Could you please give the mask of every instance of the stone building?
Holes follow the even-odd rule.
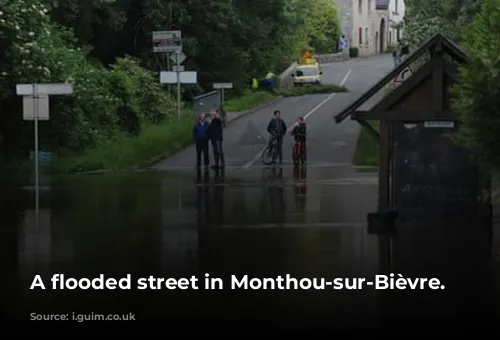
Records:
[[[390,2],[395,0],[335,0],[338,4],[340,20],[345,36],[349,39],[350,47],[358,47],[360,56],[366,56],[384,52],[388,46],[389,24],[389,12]]]
[[[405,0],[391,0],[389,7],[389,32],[388,45],[396,45],[402,37],[403,33],[403,29],[401,24],[403,23],[405,11]]]

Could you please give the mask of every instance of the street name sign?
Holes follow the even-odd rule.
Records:
[[[66,83],[48,83],[44,84],[16,84],[16,91],[17,95],[24,96],[51,95],[69,95],[73,93],[73,88],[72,84]]]
[[[213,85],[213,89],[232,89],[233,87],[233,83],[214,83]]]
[[[197,72],[195,71],[174,72],[172,71],[168,72],[162,71],[160,74],[160,83],[163,84],[176,84],[178,81],[177,76],[179,73],[179,82],[182,84],[196,84],[197,82]]]

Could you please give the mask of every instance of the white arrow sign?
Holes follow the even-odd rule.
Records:
[[[179,59],[179,64],[182,64],[186,59],[186,55],[182,52],[178,52],[180,53],[175,53],[170,56],[170,58],[173,62],[177,62],[177,54]]]

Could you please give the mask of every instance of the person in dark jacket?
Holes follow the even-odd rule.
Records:
[[[204,113],[201,113],[198,122],[194,125],[193,130],[193,138],[195,142],[196,146],[197,160],[197,168],[201,168],[201,157],[202,153],[205,167],[208,168],[209,166],[209,124],[206,120]]]
[[[303,149],[304,155],[304,163],[306,160],[306,138],[307,132],[306,125],[305,121],[303,117],[299,117],[297,121],[297,125],[294,126],[292,130],[291,135],[295,137],[294,138],[296,142],[302,142]]]
[[[299,117],[297,121],[297,125],[294,126],[292,130],[291,135],[295,137],[295,141],[300,141],[304,143],[306,142],[306,134],[307,134],[305,121],[303,117]]]
[[[211,168],[215,169],[224,168],[225,163],[223,149],[222,145],[223,139],[223,128],[221,119],[218,116],[215,110],[212,110],[211,113],[212,119],[209,128],[209,138],[211,142],[214,156],[215,165]]]
[[[270,121],[267,128],[267,131],[271,136],[269,143],[269,146],[275,140],[277,141],[278,155],[280,164],[284,163],[283,162],[283,136],[286,136],[287,127],[283,120],[281,119],[279,110],[274,110],[274,117]],[[272,161],[275,162],[275,160]]]

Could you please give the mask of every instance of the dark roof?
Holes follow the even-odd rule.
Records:
[[[390,0],[376,0],[376,9],[379,10],[387,10],[389,8]]]
[[[334,117],[336,123],[340,123],[348,117],[397,76],[408,66],[416,60],[422,55],[430,50],[432,46],[443,48],[443,50],[451,56],[457,61],[461,63],[466,63],[468,58],[466,52],[460,47],[444,36],[439,32],[425,42],[404,60],[401,64],[396,67],[378,82],[341,112]]]

